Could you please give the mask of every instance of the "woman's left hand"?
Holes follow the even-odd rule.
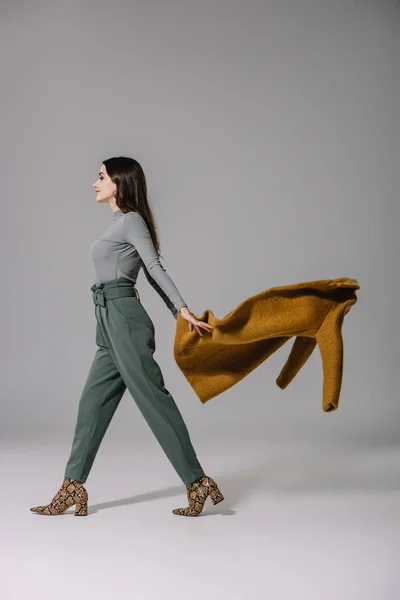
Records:
[[[183,306],[179,312],[184,319],[188,321],[189,325],[189,330],[193,332],[193,326],[201,337],[203,335],[200,331],[200,327],[207,331],[212,332],[213,326],[203,321],[200,321],[195,318],[189,310],[187,306]]]

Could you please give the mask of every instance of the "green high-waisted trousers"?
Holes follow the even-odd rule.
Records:
[[[184,485],[206,475],[198,460],[183,418],[172,396],[165,386],[161,370],[153,355],[155,348],[155,329],[152,321],[142,304],[135,286],[127,280],[116,279],[92,286],[96,320],[96,352],[81,395],[72,447],[64,475],[84,483],[88,476],[101,442],[122,397],[127,388]]]

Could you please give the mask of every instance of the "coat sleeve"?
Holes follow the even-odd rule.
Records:
[[[176,320],[179,311],[182,307],[187,305],[175,284],[160,262],[158,254],[152,240],[150,232],[143,217],[135,212],[128,212],[124,217],[124,240],[136,248],[142,262],[145,275],[148,281],[160,296]]]

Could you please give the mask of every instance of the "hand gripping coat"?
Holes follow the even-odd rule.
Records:
[[[343,372],[343,349],[342,328],[344,317],[357,301],[356,290],[360,289],[357,279],[344,277],[336,279],[318,280],[267,289],[246,299],[224,317],[219,320],[209,308],[200,316],[193,314],[197,319],[211,324],[214,328],[211,333],[202,329],[203,337],[195,329],[189,331],[187,321],[178,313],[174,345],[174,357],[178,366],[203,404],[228,389],[244,378],[289,340],[294,339],[288,358],[276,381],[280,389],[285,389],[307,361],[317,344],[321,355],[323,375],[322,410],[330,413],[338,408]]]

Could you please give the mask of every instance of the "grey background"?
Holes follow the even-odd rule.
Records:
[[[1,117],[2,266],[1,301],[0,575],[4,600],[94,598],[128,598],[176,600],[271,598],[276,600],[398,600],[400,595],[399,508],[399,316],[398,242],[400,5],[387,0],[165,1],[66,2],[3,0],[0,5]],[[141,298],[156,327],[156,353],[166,383],[183,414],[202,465],[217,482],[226,500],[213,508],[208,502],[199,520],[172,516],[172,508],[187,506],[186,492],[127,391],[104,439],[88,481],[89,518],[45,519],[28,508],[50,502],[60,485],[71,445],[79,398],[95,351],[95,319],[90,287],[95,277],[89,247],[108,225],[112,215],[108,205],[96,205],[93,187],[102,160],[113,155],[134,156],[145,169],[165,266],[195,315],[208,308],[221,318],[249,296],[278,285],[346,276],[359,279],[358,301],[343,321],[344,369],[339,409],[331,414],[322,412],[322,366],[317,350],[286,391],[274,384],[291,348],[289,343],[235,387],[202,405],[173,360],[175,320],[141,272],[138,283]]]
[[[113,155],[133,155],[144,167],[160,239],[164,265],[195,314],[209,307],[221,318],[247,297],[271,286],[345,276],[359,279],[358,302],[346,317],[343,326],[345,361],[339,410],[334,414],[322,413],[322,368],[318,351],[285,392],[274,384],[289,351],[289,344],[235,387],[203,406],[182,376],[171,354],[176,322],[140,272],[138,284],[142,299],[156,326],[156,359],[194,437],[205,431],[224,437],[299,438],[392,442],[397,438],[400,409],[397,388],[399,321],[396,308],[399,290],[397,240],[399,147],[398,106],[399,10],[396,2],[287,2],[125,2],[72,4],[3,2],[1,28],[3,97],[1,114],[3,215],[1,240],[3,257],[1,362],[2,436],[71,437],[80,393],[95,350],[95,318],[90,289],[94,274],[88,247],[106,228],[113,214],[107,205],[97,205],[92,187],[102,160]],[[127,392],[106,435],[134,437],[151,435]]]
[[[88,247],[106,228],[112,215],[108,205],[97,205],[92,187],[102,160],[113,155],[135,156],[145,170],[166,268],[195,314],[209,307],[220,318],[247,297],[269,287],[311,280],[349,276],[360,280],[359,301],[347,316],[343,327],[345,359],[340,405],[336,414],[322,414],[322,369],[318,351],[285,392],[274,384],[289,351],[289,344],[235,387],[203,406],[182,376],[171,355],[176,322],[141,273],[138,282],[141,297],[156,326],[156,359],[194,437],[204,431],[224,437],[301,438],[390,442],[397,439],[400,410],[397,388],[399,329],[396,308],[399,289],[397,240],[399,147],[398,106],[399,11],[397,2],[290,1],[276,2],[130,2],[70,4],[3,2],[1,23],[2,69],[1,153],[3,205],[2,234],[2,436],[71,437],[80,393],[95,350],[95,318],[90,289],[94,274]],[[151,435],[127,392],[106,435],[134,437]]]

